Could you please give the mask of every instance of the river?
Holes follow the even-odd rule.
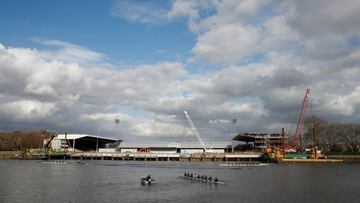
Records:
[[[271,164],[267,166],[243,167],[234,169],[222,167],[215,163],[164,162],[106,161],[84,161],[86,164],[60,164],[52,164],[31,160],[0,160],[0,202],[188,202],[313,202],[360,202],[360,164],[328,164],[320,165]],[[226,185],[216,185],[177,178],[185,172],[215,176],[224,181]],[[140,186],[140,178],[145,176],[150,173],[157,183],[151,186]]]

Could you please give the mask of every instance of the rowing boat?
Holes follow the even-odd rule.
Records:
[[[260,163],[254,162],[256,163],[229,163],[219,164],[219,166],[228,167],[242,167],[257,166],[266,166],[269,164],[265,163]]]
[[[202,182],[210,183],[215,184],[219,184],[224,185],[225,183],[221,181],[207,180],[193,177],[181,176],[178,177],[181,178],[191,180]]]
[[[141,178],[141,185],[150,185],[154,183],[154,180],[153,179]]]

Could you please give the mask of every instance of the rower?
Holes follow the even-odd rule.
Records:
[[[212,177],[211,176],[207,179],[210,181],[212,181]]]
[[[219,182],[219,181],[215,176],[214,182]]]
[[[149,173],[148,176],[146,178],[147,181],[151,181],[152,179]]]

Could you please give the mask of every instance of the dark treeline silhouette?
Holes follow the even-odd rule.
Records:
[[[360,152],[360,124],[348,123],[330,123],[323,119],[316,116],[313,116],[306,119],[304,127],[305,127],[304,140],[307,144],[312,143],[313,137],[313,128],[315,129],[316,139],[316,145],[325,152]]]
[[[0,151],[24,150],[34,148],[41,148],[43,145],[43,140],[51,137],[51,133],[47,131],[43,130],[39,130],[41,131],[25,132],[18,131],[8,132],[0,132]]]

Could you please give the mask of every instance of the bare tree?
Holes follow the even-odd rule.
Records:
[[[323,147],[327,149],[327,151],[335,151],[336,146],[344,140],[345,134],[344,130],[343,125],[339,124],[329,124],[327,127],[326,132],[325,130],[326,134],[322,139]]]
[[[344,147],[348,151],[356,152],[359,151],[360,139],[360,124],[338,123],[330,123],[316,116],[312,116],[305,120],[305,132],[304,137],[308,144],[312,142],[312,136],[313,132],[312,129],[315,128],[316,134],[316,142],[315,144],[325,151],[335,151],[338,146]]]
[[[11,132],[0,132],[0,151],[22,150],[24,150],[34,148],[41,148],[43,143],[43,140],[51,137],[51,133],[47,131],[41,130],[42,131],[26,132],[17,131]]]
[[[322,147],[323,141],[325,139],[326,135],[326,131],[328,127],[328,122],[316,116],[311,116],[306,119],[304,124],[305,128],[304,139],[305,143],[309,144],[312,143],[313,139],[313,128],[315,129],[316,135],[316,145]]]
[[[345,135],[344,140],[347,146],[347,149],[352,152],[358,152],[360,148],[360,125],[358,124],[345,124],[345,126],[344,131],[346,132]]]

